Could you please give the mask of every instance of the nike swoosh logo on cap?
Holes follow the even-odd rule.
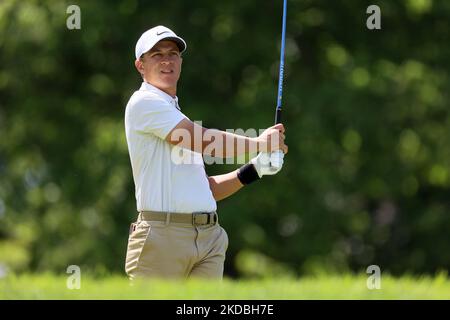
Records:
[[[157,36],[162,35],[160,34],[168,33],[168,31],[162,31],[164,32],[160,32],[158,33],[157,31]]]

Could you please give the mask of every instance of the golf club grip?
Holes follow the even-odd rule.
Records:
[[[283,152],[280,150],[278,150],[273,152],[272,151],[270,159],[271,165],[271,166],[278,169],[282,166]],[[281,111],[282,111],[281,107],[277,107],[276,111],[275,120],[275,124],[277,124],[281,123]]]
[[[277,124],[281,123],[281,113],[282,109],[281,108],[277,108],[276,111],[275,120],[275,124]]]

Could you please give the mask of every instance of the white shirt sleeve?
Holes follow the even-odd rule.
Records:
[[[163,99],[156,96],[146,96],[138,99],[128,107],[130,124],[131,128],[139,132],[146,133],[151,133],[164,140],[170,131],[182,120],[186,118],[183,113]]]

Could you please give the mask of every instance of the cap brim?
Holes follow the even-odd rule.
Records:
[[[181,38],[175,37],[167,37],[160,39],[158,42],[165,40],[170,40],[175,42],[180,51],[180,53],[186,50],[186,44]]]

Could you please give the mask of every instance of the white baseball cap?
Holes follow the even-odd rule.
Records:
[[[147,52],[152,49],[155,44],[162,40],[171,40],[175,42],[179,48],[180,52],[184,52],[187,46],[185,41],[180,37],[176,35],[173,31],[166,27],[160,25],[150,29],[143,33],[139,39],[136,44],[135,53],[137,60],[143,54]]]

